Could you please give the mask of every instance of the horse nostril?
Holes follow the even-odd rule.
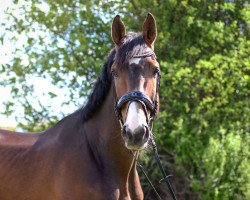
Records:
[[[148,126],[144,126],[145,132],[144,138],[147,139],[149,138],[149,127]]]
[[[125,135],[126,134],[126,130],[127,126],[125,124],[122,128],[122,134]]]
[[[149,138],[149,134],[148,127],[144,125],[142,125],[138,127],[134,130],[133,131],[126,125],[124,125],[122,129],[122,133],[124,138],[128,143],[136,145],[141,145],[145,143],[148,139]]]
[[[146,137],[147,133],[147,130],[145,126],[141,126],[137,128],[134,133],[134,140],[136,143],[141,141],[145,139],[147,136]]]
[[[129,129],[127,125],[123,126],[123,134],[126,138],[127,137],[128,140],[132,140],[133,138],[133,134],[131,130]]]

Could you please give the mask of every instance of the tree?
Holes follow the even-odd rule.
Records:
[[[166,166],[187,178],[193,191],[198,192],[200,199],[250,199],[250,164],[249,160],[250,150],[250,108],[249,104],[250,64],[249,58],[250,48],[250,6],[248,1],[140,1],[83,1],[38,1],[24,1],[25,6],[19,8],[24,11],[22,16],[15,16],[9,10],[9,17],[14,20],[14,24],[4,24],[5,30],[26,35],[27,41],[23,48],[16,48],[15,57],[12,63],[2,66],[1,72],[7,76],[0,84],[12,86],[12,93],[21,103],[24,107],[26,120],[29,125],[20,124],[27,129],[33,130],[36,124],[51,116],[48,124],[47,120],[45,126],[51,125],[59,117],[51,112],[40,103],[41,109],[34,109],[28,97],[32,95],[32,86],[26,86],[26,80],[31,76],[41,76],[47,78],[51,77],[52,83],[62,88],[70,88],[69,100],[66,104],[72,101],[77,105],[82,102],[77,99],[87,96],[104,60],[105,56],[112,47],[109,27],[115,11],[122,16],[129,30],[139,30],[148,10],[155,15],[158,25],[158,37],[155,48],[162,69],[161,90],[161,113],[155,125],[158,146]],[[144,160],[150,170],[152,176],[156,181],[159,173],[152,167],[155,163],[146,156]],[[28,62],[24,63],[20,57],[19,51],[25,52]],[[50,93],[51,98],[56,97],[56,93]],[[6,104],[7,108],[12,106],[12,102]],[[36,36],[33,32],[41,33]]]

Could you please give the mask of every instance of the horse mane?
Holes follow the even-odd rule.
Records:
[[[96,81],[92,91],[91,92],[88,98],[88,100],[85,106],[84,106],[80,109],[82,121],[86,121],[94,115],[94,114],[99,108],[102,104],[108,93],[109,89],[111,85],[112,80],[112,76],[110,70],[112,65],[114,61],[115,54],[115,50],[113,49],[110,53],[106,61],[103,66],[100,74]]]
[[[127,60],[131,58],[135,55],[144,54],[147,50],[147,45],[144,40],[142,34],[140,33],[129,32],[126,36],[123,43],[117,50],[114,47],[111,51],[105,63],[104,63],[100,74],[96,81],[92,91],[89,96],[86,105],[82,107],[77,111],[76,112],[80,112],[81,116],[81,121],[84,122],[91,118],[99,108],[102,104],[108,93],[112,82],[111,67],[114,62],[114,61],[118,63],[119,67],[126,66],[125,64]]]

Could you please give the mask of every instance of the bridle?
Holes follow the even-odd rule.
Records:
[[[121,127],[122,128],[124,124],[121,112],[121,108],[127,103],[131,102],[132,101],[136,101],[140,103],[141,104],[145,114],[148,127],[147,126],[147,131],[149,131],[150,140],[152,145],[156,161],[158,165],[163,176],[163,178],[159,181],[160,183],[164,181],[166,182],[173,200],[177,200],[177,199],[172,186],[170,182],[169,181],[169,177],[173,176],[171,175],[167,175],[163,167],[159,158],[157,147],[152,133],[152,127],[153,129],[152,123],[154,119],[154,118],[157,114],[158,108],[158,98],[160,86],[160,72],[158,72],[157,75],[156,93],[153,100],[152,101],[150,97],[144,93],[140,91],[134,91],[128,92],[123,95],[118,99],[117,96],[115,88],[114,77],[113,80],[113,87],[115,96],[114,109],[117,119],[120,123]],[[141,169],[147,180],[154,191],[159,200],[163,200],[162,199],[150,180],[142,166],[139,163],[137,166]],[[154,52],[155,51],[149,51],[143,54],[133,56],[133,58],[140,58],[151,57],[156,60],[156,56]],[[150,111],[150,116],[148,117],[147,109],[148,110]]]
[[[144,93],[140,91],[136,91],[128,92],[123,95],[118,99],[116,94],[114,80],[113,83],[114,90],[115,96],[115,101],[114,106],[115,114],[117,118],[121,125],[123,125],[124,124],[121,113],[121,108],[127,103],[133,101],[135,101],[140,102],[145,113],[147,122],[147,125],[150,126],[150,123],[156,115],[158,110],[158,100],[157,98],[159,94],[160,80],[160,74],[158,71],[157,76],[157,80],[156,93],[154,97],[153,102],[150,97]],[[136,55],[132,57],[134,58],[139,58],[152,57],[156,60],[156,56],[153,51],[149,51],[141,55]],[[150,112],[150,117],[148,117],[147,110],[151,111]]]

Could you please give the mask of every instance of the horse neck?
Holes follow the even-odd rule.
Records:
[[[115,176],[119,178],[122,183],[127,182],[131,175],[130,172],[134,173],[135,169],[135,157],[131,153],[125,146],[123,139],[121,135],[121,129],[120,125],[115,116],[114,111],[114,93],[111,88],[108,94],[101,107],[91,119],[85,123],[85,129],[89,146],[92,148],[96,158],[95,159],[98,165],[105,169],[108,166],[113,168],[116,173]]]

